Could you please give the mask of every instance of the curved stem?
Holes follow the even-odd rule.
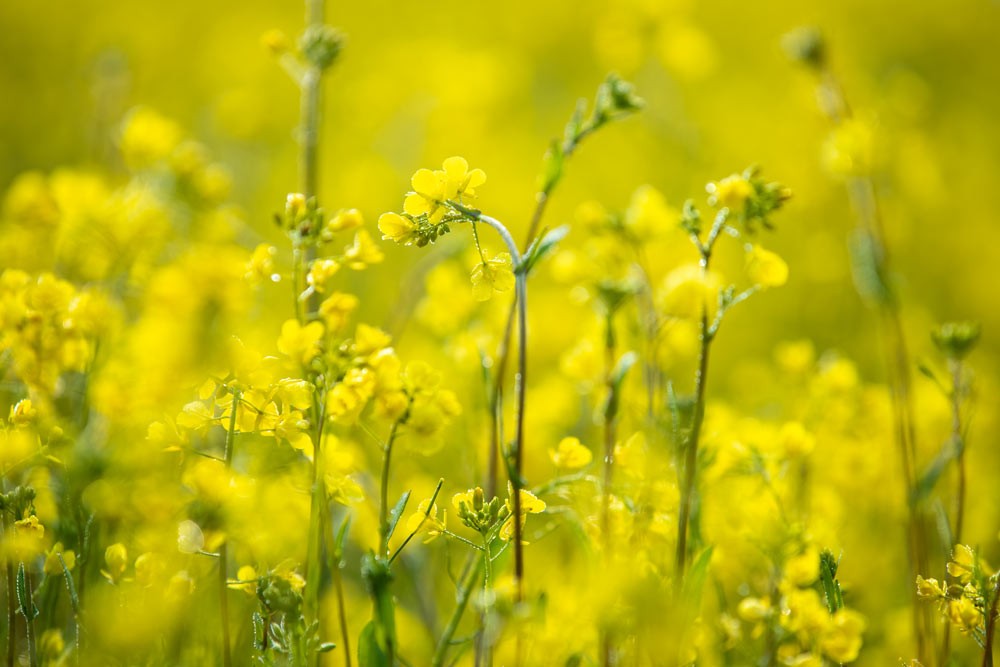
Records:
[[[513,468],[510,472],[509,476],[513,492],[513,510],[515,570],[516,600],[520,602],[523,598],[524,563],[521,512],[521,503],[520,492],[523,487],[523,463],[527,365],[527,342],[526,273],[522,265],[522,257],[517,245],[509,231],[500,221],[487,215],[456,202],[448,201],[448,205],[477,222],[483,222],[491,227],[499,234],[512,258],[515,274],[516,303],[518,316],[518,342],[519,346],[518,371],[515,380],[517,410],[516,431],[513,449]]]

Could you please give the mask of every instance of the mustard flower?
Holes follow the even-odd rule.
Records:
[[[591,463],[593,456],[591,450],[582,444],[578,438],[572,437],[566,437],[559,442],[557,448],[548,450],[550,458],[557,467],[567,469],[577,469],[582,468]]]
[[[323,323],[317,322],[311,322],[304,326],[300,325],[297,320],[289,319],[283,325],[277,343],[278,351],[303,364],[307,364],[320,353],[319,345],[324,333]]]
[[[479,301],[489,300],[495,292],[505,292],[510,290],[514,287],[515,279],[512,267],[512,261],[509,253],[503,252],[492,258],[477,263],[472,271],[471,278],[474,297]]]
[[[758,245],[754,244],[746,254],[745,271],[751,282],[763,288],[778,287],[784,285],[788,278],[788,267],[784,260],[777,254],[767,250]]]
[[[419,169],[410,180],[413,192],[404,199],[404,212],[411,216],[417,217],[426,215],[431,223],[439,223],[446,213],[443,203],[448,200],[459,200],[475,198],[475,189],[486,182],[486,174],[480,169],[469,170],[468,162],[464,158],[455,156],[445,159],[442,170]]]

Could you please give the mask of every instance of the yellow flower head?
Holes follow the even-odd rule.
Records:
[[[323,324],[319,322],[311,322],[303,327],[297,320],[289,319],[282,325],[281,334],[277,342],[278,351],[303,364],[308,364],[320,351],[319,344],[324,334]]]
[[[736,211],[743,207],[748,199],[755,193],[752,184],[742,175],[733,174],[717,182],[709,183],[706,188],[709,194],[709,204],[719,208],[727,208]]]
[[[515,279],[512,268],[512,261],[509,253],[503,252],[490,259],[478,262],[472,271],[471,280],[473,287],[473,295],[479,301],[489,300],[495,292],[503,292],[511,290],[515,283]]]
[[[443,512],[439,520],[438,515],[438,507],[436,503],[428,509],[431,499],[425,499],[419,503],[417,510],[411,514],[407,521],[406,528],[407,535],[420,531],[426,534],[424,543],[428,543],[443,533],[446,529],[447,511]]]
[[[120,582],[128,565],[128,553],[126,547],[121,543],[116,543],[106,548],[105,554],[105,562],[107,569],[102,571],[102,574],[112,583],[116,584]]]
[[[706,273],[695,263],[683,265],[672,271],[665,279],[659,301],[662,312],[669,317],[694,320],[700,318],[703,312],[710,322],[714,317],[718,307],[718,296],[722,281],[719,275],[710,271]]]
[[[408,217],[392,212],[388,212],[381,215],[378,222],[378,228],[382,235],[382,240],[391,240],[397,243],[405,245],[411,245],[417,238],[415,232],[417,228],[416,224]]]
[[[326,230],[334,233],[354,229],[363,226],[364,220],[362,213],[357,209],[351,209],[339,210],[334,217],[327,223]]]
[[[754,244],[746,254],[745,270],[751,282],[763,288],[784,286],[788,278],[788,267],[785,261],[777,254]]]
[[[415,172],[411,180],[413,191],[404,201],[404,212],[414,217],[426,215],[431,223],[438,223],[445,214],[444,202],[450,200],[461,200],[476,198],[475,189],[486,182],[486,174],[480,169],[469,170],[468,163],[463,157],[449,157],[444,161],[442,170],[421,169]]]
[[[590,449],[585,446],[575,437],[566,437],[561,440],[555,450],[551,449],[549,451],[550,458],[557,467],[568,469],[577,469],[582,468],[590,463],[593,459],[593,455]]]

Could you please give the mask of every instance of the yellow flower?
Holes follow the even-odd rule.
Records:
[[[475,197],[475,188],[486,182],[486,174],[480,169],[469,170],[467,161],[461,157],[450,157],[444,161],[442,170],[419,169],[412,177],[411,184],[413,191],[404,201],[404,212],[412,216],[427,215],[430,222],[437,223],[442,219],[446,211],[442,203],[448,200],[460,200]]]
[[[354,353],[358,356],[367,356],[388,347],[392,341],[391,336],[380,329],[363,323],[357,325],[354,342]]]
[[[381,249],[377,246],[367,230],[361,229],[356,232],[354,243],[345,249],[345,256],[348,267],[354,270],[362,270],[369,265],[376,264],[382,262],[384,258],[384,254]]]
[[[183,553],[192,554],[197,553],[204,549],[205,543],[205,538],[201,527],[193,521],[189,520],[183,520],[178,526],[178,535],[177,540],[178,550]]]
[[[505,252],[497,254],[494,258],[476,264],[472,271],[471,278],[474,297],[480,301],[490,300],[494,292],[503,292],[512,289],[515,283],[515,277],[512,270],[512,262],[510,254]]]
[[[364,500],[364,493],[361,487],[350,475],[327,472],[324,477],[326,491],[329,499],[342,505],[348,506],[353,505]]]
[[[801,554],[789,559],[785,565],[785,575],[788,581],[797,586],[804,587],[809,585],[816,581],[819,576],[820,558],[818,551],[814,548],[810,547]]]
[[[419,503],[417,510],[411,514],[407,521],[406,528],[406,534],[412,534],[419,531],[427,534],[423,543],[429,543],[446,530],[446,524],[447,512],[443,512],[439,520],[438,515],[438,507],[436,503],[428,509],[431,499],[425,499]]]
[[[256,595],[258,583],[258,574],[255,568],[250,565],[243,565],[238,570],[235,580],[229,580],[228,587],[234,590],[240,590],[252,596]]]
[[[263,282],[270,279],[274,273],[274,257],[277,252],[275,247],[265,243],[257,245],[252,253],[246,267],[245,278],[252,283],[256,283]]]
[[[835,662],[842,664],[852,662],[857,659],[862,643],[862,634],[865,628],[864,618],[857,612],[847,609],[840,609],[831,618],[820,640],[820,649]]]
[[[546,503],[527,490],[521,489],[519,494],[520,504],[520,515],[519,519],[523,530],[527,514],[534,514],[543,512],[547,507]],[[513,488],[508,481],[508,497],[506,505],[510,514],[501,527],[499,534],[500,538],[506,541],[512,540],[514,534],[514,529],[513,502],[511,498],[513,495]]]
[[[780,448],[788,458],[797,458],[809,454],[815,446],[815,439],[813,435],[808,432],[800,422],[786,422],[781,428],[778,434],[778,443]]]
[[[150,552],[146,552],[138,556],[135,560],[134,565],[136,582],[144,587],[150,587],[158,583],[162,578],[165,568],[165,564],[162,558],[157,554]]]
[[[757,622],[768,618],[772,612],[772,607],[770,602],[767,598],[747,597],[741,600],[737,607],[737,615],[743,620],[749,622]]]
[[[34,408],[31,399],[22,399],[12,406],[9,413],[9,420],[12,425],[19,427],[28,426],[37,419],[38,411]]]
[[[704,314],[711,323],[718,308],[718,295],[722,281],[718,274],[711,272],[705,273],[696,263],[681,265],[666,276],[659,301],[661,310],[665,316],[683,319],[698,319]]]
[[[36,515],[33,514],[29,516],[14,522],[14,538],[12,548],[19,560],[27,560],[43,552],[43,543],[45,528]]]
[[[316,291],[322,293],[325,291],[327,282],[336,274],[341,265],[335,260],[331,259],[318,259],[312,263],[306,278],[307,283]]]
[[[274,428],[275,436],[280,439],[287,441],[293,448],[301,452],[309,459],[313,459],[314,447],[312,439],[308,431],[310,424],[308,420],[304,419],[302,413],[296,410],[291,410],[281,414],[277,423]]]
[[[311,322],[305,326],[301,326],[297,320],[289,319],[282,325],[281,334],[277,343],[278,350],[282,353],[303,364],[307,364],[320,353],[319,344],[324,334],[323,324],[319,322]]]
[[[575,437],[565,437],[559,443],[555,450],[551,449],[549,451],[550,458],[558,468],[575,469],[581,468],[591,463],[593,456],[591,450],[586,447]]]
[[[922,598],[936,599],[940,599],[945,596],[945,592],[944,588],[937,579],[933,578],[926,579],[920,575],[917,575],[916,582],[918,596]]]
[[[150,167],[167,159],[180,143],[183,137],[181,130],[174,122],[147,108],[139,107],[131,111],[125,121],[120,138],[120,146],[123,159],[130,168],[139,169]]]
[[[778,255],[755,244],[751,248],[746,256],[745,270],[750,280],[756,285],[765,288],[783,286],[788,280],[788,267],[785,261]]]
[[[358,298],[350,294],[339,292],[334,292],[319,305],[319,314],[324,319],[328,331],[333,332],[339,331],[345,327],[349,319],[360,303]]]
[[[343,209],[337,212],[333,218],[326,224],[326,229],[333,233],[354,229],[363,226],[364,220],[362,213],[357,209]]]
[[[391,240],[397,243],[405,245],[411,245],[416,238],[415,234],[416,224],[409,218],[393,212],[388,212],[381,215],[378,222],[378,228],[382,235],[382,240]]]
[[[963,584],[967,584],[971,580],[977,564],[980,571],[988,576],[992,573],[988,565],[981,558],[977,560],[977,556],[974,551],[969,546],[959,544],[954,547],[952,555],[952,559],[947,565],[947,573],[958,579]]]
[[[717,182],[709,183],[707,189],[709,196],[709,202],[712,206],[728,208],[735,211],[743,207],[747,201],[754,193],[753,187],[747,179],[740,175],[733,174]]]
[[[947,614],[952,623],[958,627],[964,633],[968,633],[982,625],[983,621],[983,615],[972,600],[967,597],[963,596],[957,599],[949,600],[947,608]]]
[[[62,562],[65,563],[66,570],[72,571],[75,565],[75,552],[72,550],[64,550],[62,542],[57,542],[46,554],[43,569],[45,574],[53,576],[63,576],[63,567],[58,556],[62,555]]]
[[[105,554],[105,563],[108,570],[102,570],[102,573],[111,583],[116,584],[120,582],[128,564],[128,555],[126,547],[121,543],[116,543],[107,547]]]

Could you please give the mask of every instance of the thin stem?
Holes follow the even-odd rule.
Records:
[[[350,643],[350,636],[348,627],[341,569],[342,569],[339,559],[332,569],[332,576],[337,600],[341,642],[343,649],[344,663],[346,667],[351,667],[352,661]]]
[[[224,540],[219,548],[218,555],[219,560],[217,582],[220,607],[220,620],[222,635],[222,643],[223,663],[224,667],[231,667],[232,663],[230,646],[231,646],[229,623],[228,596],[228,540]],[[227,469],[231,468],[234,451],[235,432],[238,410],[242,394],[239,389],[234,389],[230,409],[228,429],[226,436],[224,450],[224,463]]]
[[[384,450],[380,481],[379,527],[380,533],[379,557],[388,557],[389,524],[388,493],[388,488],[392,449],[397,434],[399,422],[393,422]]]
[[[7,667],[14,667],[16,655],[16,645],[15,622],[16,624],[15,577],[13,563],[8,557],[5,564],[7,595]],[[6,514],[4,514],[2,520],[5,537],[9,529],[6,518]]]
[[[519,348],[518,369],[515,379],[517,414],[515,441],[513,449],[514,461],[512,470],[509,476],[513,491],[514,539],[516,602],[523,601],[524,557],[521,518],[521,503],[520,492],[523,487],[523,462],[527,367],[527,341],[526,272],[523,267],[521,254],[513,238],[507,228],[498,220],[473,209],[468,208],[457,202],[447,201],[448,205],[478,222],[482,222],[490,226],[500,235],[512,258],[515,271],[516,302],[518,319],[518,344]]]
[[[982,667],[993,667],[994,663],[993,656],[993,647],[995,635],[995,628],[998,615],[998,603],[1000,603],[1000,579],[999,577],[992,593],[992,601],[986,620],[986,629]]]
[[[898,302],[891,293],[876,300],[875,305],[879,314],[881,335],[888,372],[892,401],[895,438],[901,461],[904,497],[908,510],[907,531],[909,571],[907,581],[912,583],[917,575],[928,570],[929,557],[927,550],[926,526],[919,507],[913,502],[916,464],[916,452],[908,346],[902,324]],[[883,225],[872,179],[867,176],[856,176],[848,180],[848,196],[857,219],[857,227],[869,246],[879,276],[891,275]],[[827,67],[821,66],[818,72],[821,107],[832,123],[837,126],[851,119],[852,113],[837,79]],[[918,660],[929,666],[934,656],[934,626],[930,606],[921,604],[914,587],[910,585],[912,600],[912,620]]]
[[[445,658],[452,639],[460,623],[479,576],[479,569],[483,566],[484,556],[480,555],[478,559],[472,561],[468,564],[465,576],[459,588],[455,608],[437,644],[432,660],[432,667],[441,667],[444,663]]]
[[[695,377],[695,399],[690,428],[685,438],[684,447],[680,502],[675,557],[675,589],[681,591],[686,564],[690,517],[696,491],[695,486],[698,450],[705,409],[705,392],[711,346],[717,327],[710,327],[708,319],[707,304],[702,307],[699,329],[699,346],[698,365]],[[703,275],[707,275],[711,261],[714,245],[728,217],[728,209],[722,209],[716,217],[707,239],[704,244],[695,236],[693,240],[701,255],[700,265]]]
[[[963,390],[962,381],[962,364],[960,360],[954,360],[949,363],[952,377],[951,406],[952,412],[952,430],[951,434],[953,445],[958,448],[957,458],[958,478],[958,485],[956,495],[956,507],[955,526],[953,534],[953,543],[961,543],[964,521],[967,479],[967,471],[965,457],[965,445],[963,435],[961,415],[961,406]]]
[[[23,572],[26,594],[27,598],[26,603],[26,608],[31,617],[26,617],[26,633],[29,655],[29,667],[38,667],[37,651],[35,641],[34,603],[32,597],[32,580],[31,576],[24,567],[23,561],[19,566]]]
[[[604,421],[604,452],[602,490],[602,506],[601,523],[605,549],[609,549],[611,545],[610,532],[610,509],[611,487],[613,480],[614,452],[616,421],[615,415],[606,413]],[[616,401],[614,394],[616,390],[613,375],[614,371],[615,339],[613,324],[613,312],[609,312],[605,319],[605,345],[604,349],[605,363],[605,384],[608,395],[607,399],[609,406]]]

